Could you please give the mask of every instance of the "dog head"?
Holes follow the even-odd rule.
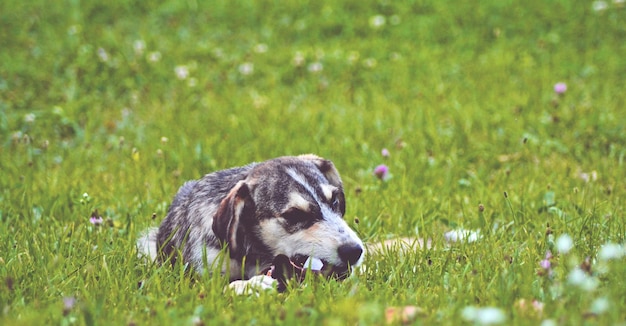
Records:
[[[342,182],[338,173],[332,162],[313,155],[302,155],[295,157],[282,157],[254,165],[247,173],[246,177],[235,185],[221,203],[213,222],[213,229],[216,235],[228,245],[232,257],[241,257],[260,248],[265,248],[271,256],[285,255],[295,262],[303,263],[309,257],[315,257],[323,262],[322,274],[342,278],[348,275],[351,267],[359,265],[363,261],[364,246],[361,240],[343,219],[345,212],[345,199]]]

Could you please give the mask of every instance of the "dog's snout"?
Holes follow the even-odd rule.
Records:
[[[361,257],[363,250],[362,246],[358,244],[344,244],[338,248],[338,254],[341,260],[351,265],[353,265],[357,263]]]

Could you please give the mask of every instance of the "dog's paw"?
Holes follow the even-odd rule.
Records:
[[[229,284],[227,288],[231,291],[238,295],[249,295],[254,294],[258,296],[260,291],[271,290],[276,289],[277,281],[271,277],[266,275],[258,275],[253,277],[248,280],[242,280],[234,281]]]

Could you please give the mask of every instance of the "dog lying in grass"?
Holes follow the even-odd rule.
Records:
[[[221,272],[229,276],[232,288],[239,292],[248,287],[267,288],[276,285],[274,279],[289,277],[292,273],[287,273],[290,264],[298,274],[306,269],[313,269],[312,263],[316,264],[316,272],[327,277],[345,278],[350,274],[351,268],[362,263],[364,254],[364,243],[343,219],[345,212],[345,199],[342,182],[338,172],[331,161],[310,154],[291,157],[283,157],[207,174],[202,179],[187,182],[180,188],[160,226],[149,230],[136,242],[140,253],[158,262],[175,264],[180,260],[197,272],[204,273],[207,267],[221,266]],[[227,251],[228,261],[220,263],[220,254]],[[268,271],[278,268],[280,271],[268,276]],[[284,282],[278,283],[284,290]]]

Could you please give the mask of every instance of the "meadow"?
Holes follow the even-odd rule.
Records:
[[[477,324],[537,325],[626,324],[625,242],[626,158],[626,6],[623,0],[593,1],[550,0],[457,2],[420,0],[272,1],[267,0],[203,1],[2,0],[0,12],[0,325],[136,325],[159,324],[202,325],[292,325]],[[216,275],[188,278],[181,268],[160,267],[138,259],[134,243],[142,230],[159,224],[180,184],[213,171],[274,157],[312,152],[334,161],[343,178],[347,200],[346,220],[367,243],[402,237],[418,237],[432,242],[432,248],[392,249],[366,258],[365,266],[344,282],[312,278],[284,293],[264,292],[257,296],[236,296],[222,291],[228,280]],[[384,176],[373,173],[382,164],[389,170]]]

